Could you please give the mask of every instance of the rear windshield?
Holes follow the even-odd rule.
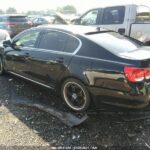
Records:
[[[108,32],[110,33],[106,32],[108,33],[103,33],[87,35],[87,38],[96,43],[107,50],[114,54],[119,55],[119,53],[126,52],[134,51],[135,50],[142,46],[136,42],[135,41],[128,38],[117,33],[113,32]]]
[[[10,16],[9,19],[10,22],[27,22],[27,20],[26,16]]]

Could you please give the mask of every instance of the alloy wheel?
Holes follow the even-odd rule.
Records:
[[[64,86],[63,91],[63,95],[66,102],[68,106],[74,110],[79,111],[83,109],[84,109],[84,108],[86,104],[86,94],[82,86],[75,82],[67,82]]]

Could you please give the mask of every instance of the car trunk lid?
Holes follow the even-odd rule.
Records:
[[[120,57],[128,59],[137,60],[141,60],[150,59],[150,47],[148,46],[143,46],[138,49],[132,51],[124,52],[118,54],[119,56]]]

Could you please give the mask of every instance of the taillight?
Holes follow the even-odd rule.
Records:
[[[129,67],[125,67],[124,70],[125,76],[126,76],[128,81],[133,82],[139,82],[144,81],[150,79],[150,69],[144,68]]]
[[[18,24],[11,22],[9,22],[5,24],[9,27],[13,27],[17,25]]]
[[[28,25],[30,25],[31,28],[33,24],[32,21],[28,20],[28,23],[27,21]]]

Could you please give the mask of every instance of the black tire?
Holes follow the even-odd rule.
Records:
[[[72,110],[78,112],[83,112],[87,110],[89,106],[91,101],[89,93],[84,84],[80,81],[76,79],[71,78],[66,80],[65,80],[62,85],[61,88],[61,95],[63,99],[64,100],[66,105]],[[79,106],[76,105],[80,104],[79,105]]]
[[[4,71],[3,63],[2,58],[1,56],[0,59],[0,75],[3,75]]]

